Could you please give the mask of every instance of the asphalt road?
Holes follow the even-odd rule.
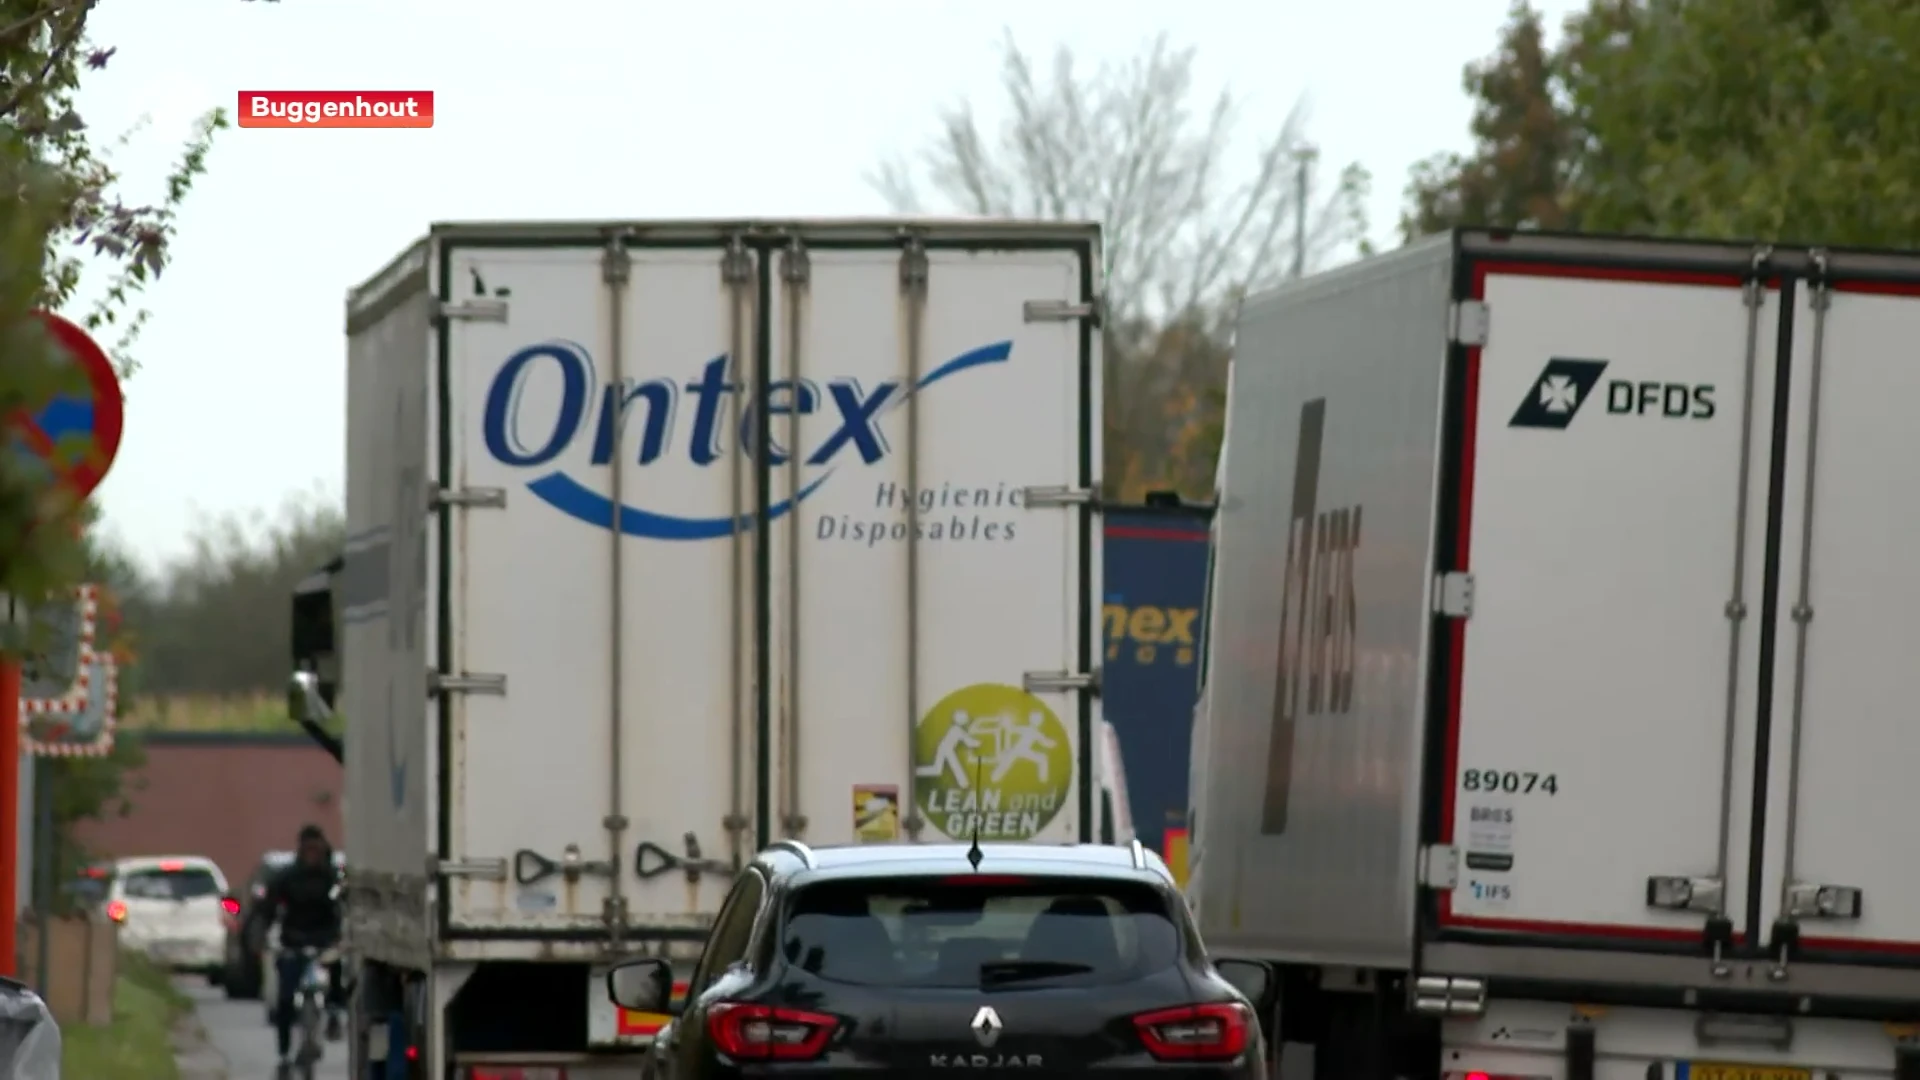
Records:
[[[213,1047],[226,1061],[226,1080],[276,1080],[277,1059],[272,1029],[267,1025],[264,1004],[258,1001],[231,1001],[219,990],[198,979],[183,979],[180,987],[194,1000],[197,1014]],[[344,1043],[327,1044],[325,1056],[315,1070],[315,1080],[346,1080],[348,1073]]]

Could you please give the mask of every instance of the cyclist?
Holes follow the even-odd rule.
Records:
[[[342,921],[337,889],[339,878],[330,843],[317,825],[308,824],[299,831],[296,860],[273,877],[262,900],[254,909],[269,930],[277,920],[280,927],[280,951],[275,957],[277,997],[274,1014],[279,1061],[283,1067],[291,1064],[292,1029],[296,1019],[292,1003],[306,963],[298,950],[309,947],[323,950],[339,943]],[[340,1039],[342,996],[340,963],[336,959],[329,967],[326,1038],[331,1041]]]

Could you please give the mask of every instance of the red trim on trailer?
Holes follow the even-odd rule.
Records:
[[[1909,956],[1920,956],[1920,942],[1822,937],[1803,937],[1798,940],[1800,948],[1810,950],[1827,950],[1839,952],[1851,951],[1859,953],[1880,953]],[[1825,962],[1810,958],[1806,958],[1806,962]]]
[[[1463,928],[1560,936],[1578,936],[1617,939],[1680,942],[1692,942],[1701,939],[1703,931],[1694,929],[1511,919],[1448,915],[1443,912],[1446,924]],[[1441,898],[1443,908],[1448,906],[1450,894],[1443,892]],[[1736,933],[1733,940],[1742,942],[1743,934]]]
[[[1842,280],[1831,282],[1831,287],[1836,291],[1868,294],[1902,296],[1920,296],[1920,283],[1908,282]]]
[[[1741,275],[1713,272],[1584,266],[1505,261],[1487,261],[1473,264],[1473,297],[1483,300],[1485,279],[1491,274],[1643,283],[1682,284],[1724,287],[1742,287],[1746,281]],[[1778,278],[1768,278],[1768,286],[1777,285]]]
[[[1206,542],[1209,538],[1209,532],[1160,527],[1113,525],[1106,525],[1104,535],[1109,538],[1125,539],[1170,540],[1197,542]]]
[[[1746,282],[1739,274],[1547,264],[1518,261],[1478,261],[1472,264],[1471,297],[1484,301],[1487,277],[1498,274],[1504,275],[1739,288]],[[1636,940],[1691,941],[1703,939],[1704,928],[1679,928],[1507,919],[1454,915],[1449,891],[1441,891],[1438,898],[1439,922],[1444,926],[1502,931]],[[1467,347],[1462,422],[1455,570],[1466,573],[1471,568],[1472,519],[1482,347]],[[1453,844],[1456,811],[1466,626],[1456,623],[1450,636],[1448,708],[1445,748],[1446,791],[1442,795],[1441,834],[1444,843]],[[1767,287],[1777,287],[1778,278],[1767,278]],[[1744,934],[1736,932],[1733,939],[1744,942]]]

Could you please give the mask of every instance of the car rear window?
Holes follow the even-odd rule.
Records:
[[[180,869],[141,869],[128,872],[123,877],[124,894],[129,898],[164,900],[182,900],[219,896],[221,891],[217,881],[211,872],[203,868],[184,868]]]
[[[822,882],[801,888],[792,896],[777,944],[787,962],[822,978],[849,983],[905,987],[1084,986],[1131,980],[1168,968],[1178,960],[1180,933],[1161,891],[1139,882],[1072,878],[1011,878],[984,873],[935,878],[893,878]]]

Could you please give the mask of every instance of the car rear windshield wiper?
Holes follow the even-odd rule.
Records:
[[[1040,960],[1000,960],[986,962],[980,965],[979,973],[982,986],[990,986],[1026,980],[1087,973],[1094,970],[1093,966],[1082,963]]]

